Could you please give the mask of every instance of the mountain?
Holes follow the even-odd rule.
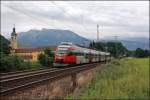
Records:
[[[31,30],[26,32],[22,32],[18,34],[17,38],[19,46],[20,47],[36,47],[48,45],[57,45],[61,43],[59,42],[71,42],[77,44],[84,45],[88,45],[90,42],[91,41],[87,39],[82,37],[71,31],[67,30],[50,29],[49,29],[44,29],[40,30]]]
[[[50,29],[43,29],[41,30],[30,30],[26,32],[23,32],[19,33],[17,38],[18,40],[19,47],[35,47],[51,45],[57,45],[61,42],[71,42],[77,44],[89,46],[87,45],[89,44],[91,40],[89,39],[84,38],[69,30]],[[125,47],[130,50],[134,50],[138,48],[147,49],[149,49],[149,38],[139,37],[138,39],[137,37],[133,38],[127,37],[122,37],[124,38],[119,38],[118,41],[122,42]],[[110,41],[114,40],[113,38],[109,38],[105,37],[104,40],[106,41]]]
[[[9,47],[10,41],[5,38],[4,36],[0,35],[0,52],[2,52],[6,54],[10,53],[9,52]]]
[[[149,38],[143,37],[133,37],[135,38],[128,37],[124,37],[117,40],[120,41],[127,49],[132,50],[136,50],[137,48],[148,49],[149,49]],[[114,41],[114,39],[113,38],[109,38],[105,37],[104,40],[109,41]]]
[[[135,50],[136,48],[149,49],[149,38],[145,38],[141,37],[142,38],[129,38],[120,40],[123,44],[123,45],[129,49],[130,50]]]
[[[0,34],[0,42],[5,44],[9,44],[11,42],[5,38],[5,37]]]

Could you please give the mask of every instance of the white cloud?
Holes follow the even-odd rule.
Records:
[[[126,36],[147,37],[149,36],[149,2],[147,1],[92,1],[68,1],[70,2],[64,1],[2,1],[1,4],[1,21],[2,19],[1,26],[1,33],[7,37],[9,37],[12,30],[13,24],[16,24],[17,32],[26,31],[30,30],[31,29],[52,28],[67,29],[71,30],[77,33],[82,36],[89,38],[96,38],[96,24],[100,24],[100,29],[101,37],[117,35],[122,37]]]

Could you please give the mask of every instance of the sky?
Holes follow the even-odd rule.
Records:
[[[89,39],[96,39],[97,37],[97,24],[99,24],[99,38],[118,36],[119,37],[149,37],[149,1],[1,1],[1,34],[6,37],[9,38],[15,23],[16,31],[17,33],[21,32],[25,32],[30,30],[33,29],[41,30],[42,28],[53,29],[57,29],[70,30],[78,34],[79,35]]]

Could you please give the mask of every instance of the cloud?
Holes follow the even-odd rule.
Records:
[[[11,34],[13,24],[16,24],[16,27],[18,32],[27,31],[31,29],[53,28],[64,29],[68,29],[73,31],[77,33],[82,36],[93,39],[94,38],[96,38],[96,24],[100,24],[100,29],[101,37],[117,35],[122,37],[126,36],[147,37],[149,36],[149,2],[147,1],[108,1],[110,2],[104,1],[68,1],[70,2],[64,1],[2,1],[1,4],[1,33],[7,37],[10,37],[10,32]]]

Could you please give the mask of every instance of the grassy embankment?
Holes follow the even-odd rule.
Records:
[[[81,88],[79,96],[76,97],[79,99],[120,99],[148,99],[149,97],[149,61],[147,58],[141,59],[134,58],[132,59],[123,59],[119,61],[113,61],[110,63],[105,65],[105,67],[101,72],[100,70],[95,72],[95,74],[92,80],[86,86]],[[72,96],[67,97],[70,98],[72,98]]]

